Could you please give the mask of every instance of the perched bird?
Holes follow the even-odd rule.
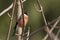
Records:
[[[24,13],[24,25],[23,23],[23,19],[22,14],[16,23],[14,28],[13,37],[15,35],[17,26],[23,28],[23,24],[24,26],[25,27],[28,22],[28,14],[26,13]]]

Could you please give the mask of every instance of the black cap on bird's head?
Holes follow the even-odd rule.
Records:
[[[27,11],[26,13],[25,11],[24,14],[28,15]]]

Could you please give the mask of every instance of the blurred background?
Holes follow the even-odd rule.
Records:
[[[26,2],[24,2],[23,6],[24,4],[24,11],[29,13],[29,23],[27,25],[28,28],[31,24],[31,32],[32,32],[37,29],[40,28],[42,28],[44,25],[44,23],[41,13],[37,12],[37,10],[35,8],[34,3],[36,5],[37,9],[38,9],[37,5],[36,0],[26,0]],[[43,7],[44,13],[46,17],[47,21],[50,21],[58,17],[59,15],[60,17],[60,0],[40,0],[41,4]],[[9,21],[10,21],[8,16],[7,13],[9,13],[11,13],[11,10],[7,11],[9,12],[6,12],[6,14],[5,14],[1,16],[0,17],[0,39],[2,40],[6,40],[8,30],[9,26]],[[30,37],[30,40],[42,40],[42,39],[45,35],[47,33],[43,30],[40,31]],[[0,12],[7,8],[13,1],[14,0],[0,0]],[[11,33],[10,40],[16,40],[16,39],[15,35],[14,37],[12,36],[13,30],[13,29],[15,25],[16,20],[14,19],[16,19],[16,15],[14,15],[14,17],[12,27]]]

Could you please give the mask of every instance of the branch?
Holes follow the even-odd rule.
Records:
[[[49,35],[51,33],[56,26],[60,20],[60,17],[54,24],[49,32]],[[42,39],[45,40],[46,40],[48,36],[48,34]]]
[[[50,22],[48,22],[48,24],[52,24],[57,20],[58,20],[60,16],[59,16]]]
[[[28,29],[27,36],[28,38],[25,40],[29,40],[30,32],[30,26]]]
[[[13,6],[13,2],[9,7],[3,10],[0,14],[0,16],[1,16],[11,9]]]
[[[60,16],[59,16],[50,22],[48,22],[48,24],[51,28],[52,27],[51,23],[52,24],[58,20]],[[57,25],[55,28],[60,29],[59,25],[58,27]]]
[[[51,29],[47,28],[46,31],[50,37],[52,39],[50,40],[54,40],[55,38],[55,34],[51,32],[50,34],[49,31]],[[56,39],[56,40],[59,40],[57,36]]]
[[[43,12],[39,11],[42,15],[45,23],[45,30],[46,32],[50,30],[46,30],[48,27],[48,23],[47,22],[44,14],[42,5],[38,2],[40,1],[38,0],[37,1],[39,8],[39,10],[43,10],[41,11]],[[50,34],[52,33],[48,33],[51,39],[51,35]],[[45,39],[44,38],[44,40],[45,40]]]
[[[13,6],[13,2],[9,7],[3,10],[0,14],[0,16],[1,16],[11,9]],[[22,3],[23,3],[27,0],[23,0]],[[8,16],[9,16],[9,15],[8,14]]]
[[[42,12],[42,10],[37,9],[36,5],[34,4],[35,9],[39,12]]]
[[[19,19],[22,14],[22,0],[18,0],[17,4],[18,4],[17,8],[18,6],[18,11],[17,15],[18,19],[17,20]],[[17,25],[18,27],[18,31],[17,29],[18,33],[18,40],[23,40],[22,35],[21,37],[22,33],[22,27],[21,27]]]
[[[60,29],[60,26],[57,26],[54,28],[59,29]],[[49,25],[49,27],[52,27],[54,25]]]
[[[7,14],[11,19],[11,16],[8,12]]]
[[[43,17],[44,21],[46,27],[48,27],[48,23],[47,22],[44,14],[42,5],[40,4],[39,0],[37,0],[37,2],[39,9],[40,10],[42,10],[42,13],[41,13]],[[40,12],[40,11],[39,11],[39,12]]]
[[[9,7],[3,10],[0,14],[0,16],[1,16],[11,9],[13,6],[13,2]],[[23,3],[27,0],[23,0],[22,3]]]
[[[14,0],[13,6],[12,15],[10,21],[9,29],[8,32],[7,39],[5,40],[9,40],[10,36],[10,35],[12,24],[14,13],[16,2],[16,0]]]

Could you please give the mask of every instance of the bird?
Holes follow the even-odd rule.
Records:
[[[23,24],[25,28],[26,24],[27,26],[28,20],[28,15],[26,11],[24,14],[24,25],[23,23],[23,19],[22,14],[16,23],[14,29],[13,36],[14,36],[16,32],[17,26],[23,28]]]

